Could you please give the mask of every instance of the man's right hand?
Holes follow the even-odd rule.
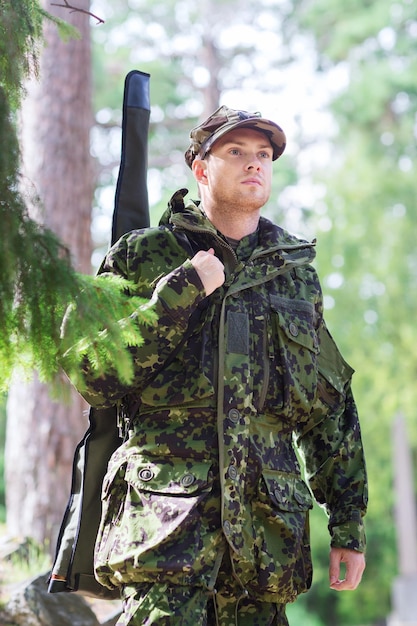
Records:
[[[204,287],[207,296],[214,292],[219,287],[223,284],[225,279],[224,266],[220,259],[214,255],[214,250],[211,248],[207,251],[200,250],[190,261],[196,270]]]

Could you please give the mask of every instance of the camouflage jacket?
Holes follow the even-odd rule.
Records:
[[[129,436],[111,459],[103,487],[103,516],[96,547],[96,576],[109,587],[141,581],[165,581],[213,587],[223,550],[229,549],[234,571],[242,586],[264,601],[289,602],[310,586],[312,573],[307,515],[314,497],[327,510],[332,545],[363,551],[365,543],[362,518],[366,508],[366,475],[358,419],[350,385],[352,370],[340,354],[323,321],[321,291],[316,272],[310,264],[315,255],[314,244],[296,238],[262,217],[257,232],[243,239],[235,251],[194,203],[183,204],[183,189],[175,195],[160,227],[129,232],[109,251],[100,271],[119,274],[137,283],[137,293],[148,298],[158,314],[158,328],[141,328],[144,344],[133,350],[137,374],[130,388],[122,385],[112,373],[98,380],[86,369],[88,403],[98,407],[120,403],[129,408],[139,397],[141,406],[130,423]],[[196,251],[212,247],[225,264],[225,284],[207,298],[190,260]],[[294,441],[305,461],[308,487],[302,478]]]

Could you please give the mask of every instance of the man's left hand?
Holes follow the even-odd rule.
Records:
[[[365,558],[364,554],[353,550],[342,548],[336,548],[332,547],[330,553],[330,563],[329,572],[330,588],[339,591],[356,589],[360,582],[365,568]],[[344,579],[340,579],[342,562],[344,563],[346,570]]]

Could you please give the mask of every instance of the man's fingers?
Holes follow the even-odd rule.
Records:
[[[205,289],[207,295],[209,295],[217,288],[222,285],[225,279],[224,266],[218,257],[215,256],[213,247],[206,251],[201,250],[190,260],[198,274]]]
[[[339,552],[335,549],[331,549],[330,554],[329,577],[330,585],[331,587],[339,581],[341,560]]]
[[[352,590],[356,589],[360,582],[365,568],[365,559],[364,554],[351,550],[339,548],[331,548],[329,573],[330,587],[335,590],[341,591],[346,590]],[[345,563],[346,571],[345,578],[341,580],[341,564]]]

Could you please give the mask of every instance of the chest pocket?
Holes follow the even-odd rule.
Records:
[[[319,343],[316,331],[314,327],[314,307],[310,301],[290,299],[278,296],[271,296],[271,317],[273,341],[282,377],[283,408],[288,410],[288,416],[297,420],[297,411],[309,409],[316,395],[317,381],[317,360],[319,349]]]

